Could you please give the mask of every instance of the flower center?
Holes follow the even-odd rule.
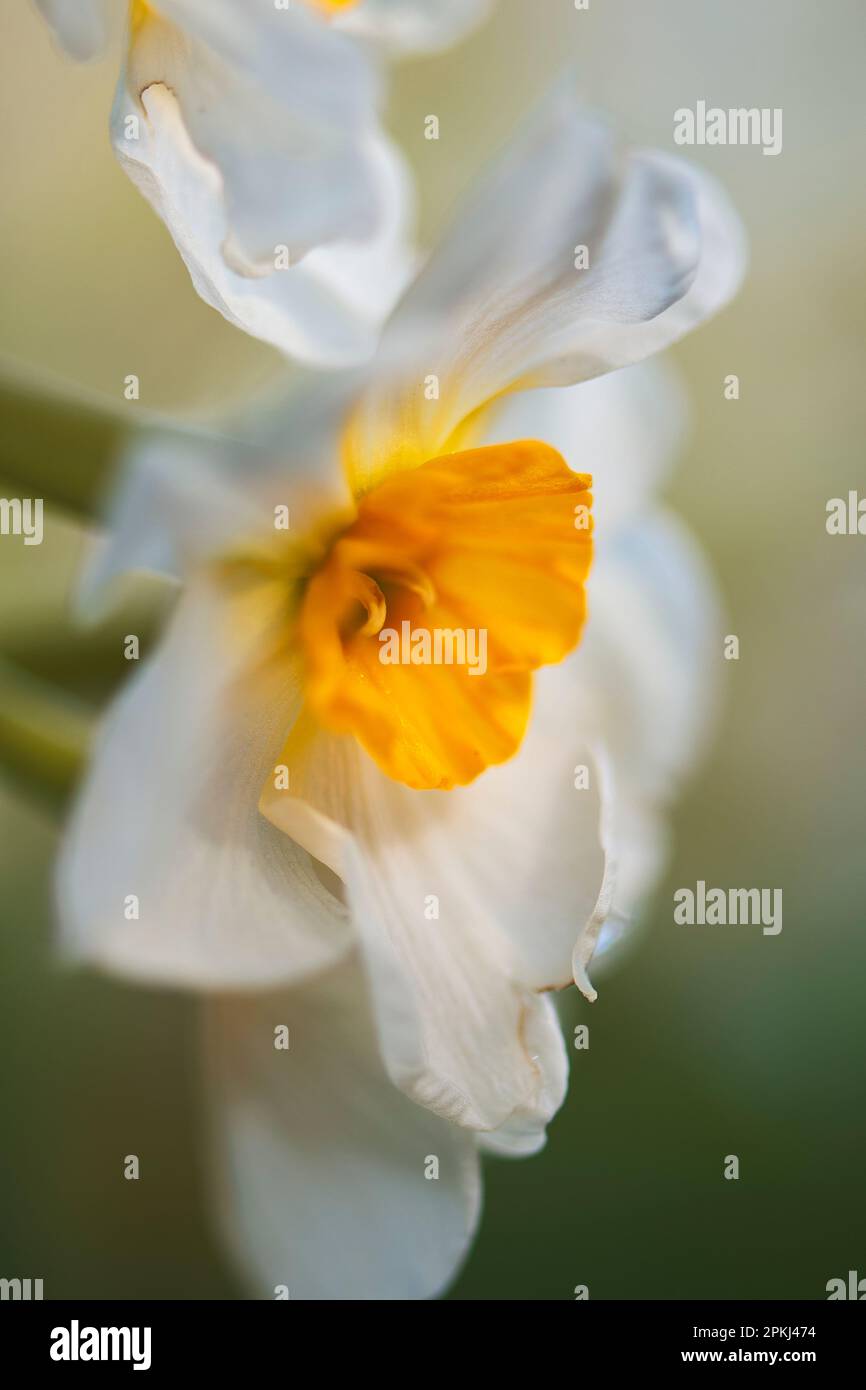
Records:
[[[469,783],[486,768],[511,756],[521,742],[529,713],[532,670],[560,659],[579,641],[585,615],[585,580],[591,558],[590,479],[572,472],[556,451],[534,440],[446,455],[390,477],[358,501],[356,519],[338,535],[305,587],[298,618],[308,709],[318,723],[334,732],[354,735],[387,775],[416,788],[445,788]]]

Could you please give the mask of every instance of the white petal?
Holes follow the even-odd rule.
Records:
[[[227,263],[225,252],[230,230],[222,170],[193,147],[176,94],[160,84],[148,87],[141,96],[142,115],[138,139],[126,139],[127,117],[139,109],[125,86],[119,89],[112,123],[115,149],[126,172],[166,223],[202,298],[237,326],[295,358],[317,365],[333,366],[361,361],[373,352],[381,323],[404,284],[409,271],[406,230],[410,198],[402,159],[385,137],[369,134],[364,143],[365,176],[381,205],[381,226],[376,235],[360,240],[335,239],[298,260],[291,246],[289,268],[274,269],[276,244],[291,245],[287,235],[270,242],[269,274],[241,274]],[[269,174],[281,185],[291,186],[291,169]],[[300,199],[307,195],[299,187],[294,193]],[[339,211],[334,213],[334,228],[339,226]]]
[[[566,93],[558,93],[482,183],[406,297],[397,319],[433,320],[447,308],[460,345],[450,371],[463,398],[463,414],[514,385],[568,385],[658,352],[723,305],[736,291],[744,267],[742,228],[722,191],[709,177],[680,160],[654,152],[632,152],[619,161],[609,130],[579,111]],[[575,268],[576,251],[586,245],[589,267]]]
[[[88,60],[98,55],[103,49],[108,39],[110,7],[109,0],[36,0],[37,6],[53,29],[59,41],[70,55],[79,60]]]
[[[396,53],[429,52],[441,51],[456,43],[490,15],[493,5],[492,0],[362,0],[359,5],[333,17],[334,26],[359,36],[371,38]]]
[[[268,661],[282,621],[283,585],[218,601],[208,584],[186,590],[158,652],[127,685],[109,715],[63,847],[57,890],[65,953],[133,977],[205,988],[242,988],[290,981],[327,967],[350,947],[351,933],[344,909],[324,887],[306,853],[266,823],[256,807],[263,781],[270,775],[298,702],[294,674],[283,660]],[[138,900],[138,919],[125,917],[133,894]]]
[[[403,802],[420,795],[430,805],[417,811],[431,820],[419,829],[419,839],[428,868],[444,884],[443,895],[463,912],[488,915],[511,945],[513,970],[520,981],[535,990],[559,989],[572,983],[572,957],[577,940],[587,931],[593,934],[603,919],[610,893],[613,868],[606,836],[607,795],[606,760],[600,748],[590,748],[574,714],[576,703],[572,667],[564,663],[537,672],[530,727],[517,755],[504,764],[488,769],[475,783],[447,794],[447,813],[435,814],[439,793],[413,793],[401,788]],[[576,787],[578,768],[587,768],[589,787]]]
[[[721,184],[705,171],[667,155],[651,152],[645,156],[663,173],[667,169],[672,179],[686,178],[691,182],[696,224],[700,240],[699,253],[695,273],[687,292],[654,320],[645,325],[639,339],[629,342],[627,333],[621,333],[617,342],[611,344],[611,356],[615,365],[634,361],[665,349],[725,307],[738,291],[747,269],[748,249],[745,228]]]
[[[344,126],[352,120],[365,119],[379,96],[380,81],[359,46],[336,32],[332,22],[323,23],[321,14],[305,0],[278,8],[273,0],[159,0],[157,8],[172,24],[282,102],[307,112],[307,118],[321,126]]]
[[[223,999],[205,1004],[206,1041],[212,1111],[219,1155],[217,1195],[222,1223],[232,1250],[260,1296],[273,1298],[279,1285],[286,1286],[291,1299],[405,1300],[432,1297],[451,1281],[464,1255],[478,1219],[480,1187],[474,1137],[408,1101],[388,1080],[379,1057],[361,970],[349,965],[285,994]],[[289,1028],[289,1050],[276,1050],[273,1031],[281,1024]]]
[[[271,269],[275,245],[286,243],[295,257],[328,240],[370,236],[380,227],[381,193],[370,174],[368,138],[375,128],[379,95],[376,74],[361,49],[299,4],[278,12],[271,0],[161,0],[159,13],[136,31],[129,55],[129,87],[136,94],[152,84],[164,84],[174,92],[194,147],[218,167],[223,178],[233,249],[247,270]]]
[[[722,666],[722,622],[715,584],[698,547],[685,526],[671,512],[659,508],[621,529],[599,553],[589,581],[590,621],[582,644],[573,657],[593,734],[604,742],[611,755],[618,785],[625,778],[649,800],[667,802],[695,760],[715,719]]]
[[[355,470],[367,487],[386,469],[395,440],[417,440],[417,461],[465,444],[464,434],[455,445],[455,430],[485,403],[512,389],[581,382],[656,353],[715,311],[735,292],[743,269],[743,232],[723,193],[709,178],[674,158],[639,152],[619,162],[608,130],[580,113],[566,94],[559,92],[488,175],[395,312],[383,342],[381,383],[370,392],[355,424]],[[575,252],[580,245],[589,248],[589,268],[575,269]],[[438,398],[430,400],[422,385],[431,375],[439,378]]]
[[[484,420],[482,443],[503,443],[519,439],[539,439],[557,449],[575,471],[589,473],[593,479],[593,512],[596,544],[602,544],[618,525],[640,514],[668,477],[684,434],[686,406],[679,378],[666,361],[652,360],[570,387],[552,387],[511,393],[492,405]]]
[[[275,394],[263,393],[222,419],[219,431],[155,420],[131,444],[120,460],[115,490],[107,505],[107,531],[93,546],[78,592],[78,615],[88,621],[102,614],[116,578],[133,570],[184,579],[238,543],[258,543],[274,530],[275,506],[288,507],[292,533],[302,535],[325,515],[350,509],[352,501],[340,457],[340,427],[347,400],[356,392],[356,373],[306,373],[296,369]]]
[[[157,431],[134,441],[121,460],[117,490],[110,503],[106,534],[96,539],[81,579],[77,596],[78,614],[88,620],[100,617],[115,579],[129,572],[144,572],[180,579],[198,563],[211,558],[240,535],[259,535],[273,524],[273,518],[253,489],[243,487],[237,446],[224,439]]]
[[[592,960],[592,978],[595,985],[625,953],[633,948],[647,922],[648,900],[657,887],[669,864],[672,839],[665,810],[644,802],[625,786],[620,793],[612,792],[611,801],[610,834],[615,850],[617,869],[615,891],[610,909],[599,934]]]
[[[489,769],[474,785],[446,793],[413,791],[385,777],[351,739],[320,735],[304,740],[292,769],[292,795],[268,791],[261,802],[264,813],[340,876],[365,950],[385,1058],[392,1078],[415,1100],[462,1124],[486,1130],[508,1125],[533,1144],[563,1099],[566,1065],[555,1013],[536,991],[570,984],[575,944],[584,939],[588,955],[611,896],[611,865],[605,841],[604,782],[551,671],[538,681],[537,712],[519,755],[501,767]],[[575,790],[576,764],[590,766],[590,789]]]
[[[715,586],[695,542],[675,516],[657,508],[625,527],[599,549],[589,584],[590,621],[581,648],[569,659],[580,694],[578,719],[586,732],[605,744],[612,763],[609,832],[617,867],[615,892],[595,957],[596,961],[627,939],[666,866],[669,845],[666,810],[702,751],[717,715],[722,659],[722,623]]]

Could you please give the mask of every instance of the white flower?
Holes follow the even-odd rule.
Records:
[[[568,1063],[549,990],[576,980],[591,997],[586,968],[605,918],[621,931],[656,870],[659,815],[701,732],[714,632],[712,593],[691,543],[649,500],[666,450],[652,426],[666,399],[655,375],[573,387],[663,348],[724,304],[738,285],[744,256],[739,226],[718,187],[677,160],[648,152],[617,159],[609,133],[558,95],[477,191],[394,315],[369,373],[302,383],[253,450],[235,438],[155,440],[142,447],[99,576],[126,565],[177,562],[187,582],[162,645],[119,698],[104,731],[62,855],[59,901],[67,950],[123,974],[226,994],[207,1006],[207,1053],[229,1238],[260,1290],[287,1284],[293,1297],[420,1297],[447,1283],[470,1237],[478,1206],[477,1147],[531,1154],[563,1097]],[[490,670],[477,680],[448,667],[384,667],[375,660],[376,630],[408,613],[416,625],[461,624],[490,632]],[[590,534],[577,523],[588,485],[546,441],[595,477],[599,502],[587,637],[566,660],[581,634]],[[273,528],[275,514],[290,506],[292,544]],[[274,1049],[274,1028],[289,1026],[290,1050]],[[575,245],[589,247],[589,268],[575,268]],[[125,920],[128,895],[137,895],[140,919]]]
[[[112,112],[112,142],[124,168],[167,225],[201,296],[233,323],[296,358],[315,365],[345,365],[370,356],[382,321],[403,287],[410,270],[408,228],[412,199],[403,159],[378,122],[379,79],[369,46],[344,29],[400,48],[446,45],[483,14],[478,0],[406,0],[297,0],[285,9],[268,0],[130,0],[128,52]],[[36,0],[69,52],[80,59],[92,56],[105,44],[110,6],[102,0]]]

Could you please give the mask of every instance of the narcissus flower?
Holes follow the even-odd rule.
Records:
[[[655,377],[573,386],[662,349],[722,305],[735,290],[743,266],[740,228],[717,186],[674,159],[645,152],[617,159],[609,133],[558,95],[484,182],[396,310],[370,372],[302,383],[267,425],[255,451],[233,438],[153,440],[140,450],[99,573],[175,559],[186,583],[164,640],[110,714],[64,848],[58,898],[69,951],[125,974],[221,992],[207,1007],[206,1043],[229,1237],[261,1291],[285,1284],[293,1297],[406,1297],[435,1293],[453,1274],[477,1218],[477,1147],[513,1154],[534,1152],[565,1092],[566,1057],[550,991],[574,981],[592,996],[586,968],[606,918],[621,931],[655,870],[659,812],[702,724],[713,611],[699,563],[676,526],[647,505],[658,449],[651,423],[666,405]],[[411,660],[417,634],[486,632],[485,670]],[[409,663],[381,661],[384,630],[409,634]],[[596,526],[588,523],[593,472]]]
[[[128,53],[112,112],[112,141],[123,167],[167,225],[202,297],[232,322],[300,360],[317,365],[344,365],[370,356],[379,327],[405,283],[410,265],[407,226],[411,205],[408,177],[398,151],[379,124],[380,85],[369,38],[397,47],[444,46],[465,31],[487,8],[474,0],[302,0],[280,7],[271,0],[132,0],[128,5]],[[69,52],[80,59],[94,56],[106,41],[111,6],[104,0],[36,0]]]

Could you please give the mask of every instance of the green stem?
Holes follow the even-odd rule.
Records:
[[[28,382],[0,378],[0,472],[5,486],[11,483],[27,496],[38,496],[85,521],[99,518],[106,492],[113,479],[116,459],[133,423],[120,411],[61,394],[46,394]]]
[[[56,692],[52,687],[18,670],[5,661],[0,661],[0,768],[15,787],[54,811],[63,809],[81,773],[90,743],[93,722],[83,707]]]

